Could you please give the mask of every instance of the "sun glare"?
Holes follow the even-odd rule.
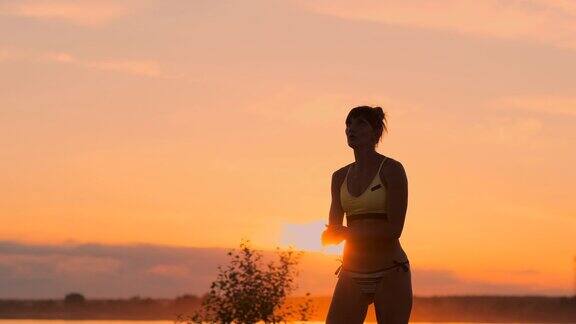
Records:
[[[287,224],[283,225],[280,243],[280,245],[285,247],[292,246],[300,250],[318,252],[331,255],[341,255],[343,251],[343,247],[344,243],[342,243],[335,245],[322,246],[320,238],[321,238],[321,233],[324,231],[326,222],[323,220],[313,221],[313,222],[298,224]]]

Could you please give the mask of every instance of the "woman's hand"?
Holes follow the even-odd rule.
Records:
[[[338,244],[344,240],[348,239],[349,228],[345,226],[341,225],[326,225],[326,230],[322,233],[321,240],[323,246],[331,244]]]

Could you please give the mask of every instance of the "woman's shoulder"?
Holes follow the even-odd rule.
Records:
[[[340,168],[333,172],[332,177],[336,180],[340,179],[341,180],[346,176],[347,172],[347,171],[352,164],[353,163],[350,163]]]
[[[346,177],[348,167],[349,168],[351,164],[352,163],[340,168],[333,172],[332,177],[332,185],[331,183],[332,190],[332,194],[337,197],[339,191],[342,190],[342,186]],[[335,198],[338,199],[340,198]]]
[[[395,159],[390,157],[386,157],[386,161],[384,161],[382,169],[380,173],[381,176],[385,179],[389,177],[396,177],[400,176],[401,177],[405,176],[406,173],[403,164],[399,161]]]
[[[393,158],[389,156],[384,156],[385,160],[383,162],[382,168],[380,174],[384,176],[387,174],[397,174],[402,173],[404,172],[404,168],[402,163],[396,159]]]
[[[341,185],[346,177],[348,170],[353,163],[353,162],[350,163],[340,168],[333,172],[332,177],[333,180],[336,184]]]

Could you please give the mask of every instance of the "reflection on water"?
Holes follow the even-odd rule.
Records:
[[[140,320],[136,321],[132,320],[40,320],[42,319],[24,320],[0,319],[0,324],[31,324],[35,323],[46,324],[174,324],[174,321],[168,321],[162,320],[158,321],[148,320]],[[324,322],[318,321],[311,321],[307,322],[291,322],[294,324],[324,324]],[[442,324],[439,322],[413,322],[420,324]],[[469,322],[450,322],[450,324],[472,324]],[[371,323],[376,324],[376,322],[364,322],[368,324]],[[505,324],[503,323],[489,323],[492,324]],[[481,323],[473,323],[476,324],[483,324]]]

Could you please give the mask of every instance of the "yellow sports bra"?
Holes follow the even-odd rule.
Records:
[[[356,197],[351,195],[348,190],[347,180],[350,168],[348,168],[346,176],[340,188],[340,194],[342,209],[346,212],[347,222],[349,222],[354,219],[363,218],[386,218],[386,215],[381,215],[386,213],[386,188],[382,183],[380,177],[380,172],[383,163],[388,157],[384,157],[375,176],[370,184],[360,196]],[[358,214],[368,214],[366,215],[358,215],[356,218],[352,216]],[[379,215],[374,215],[376,213]]]

